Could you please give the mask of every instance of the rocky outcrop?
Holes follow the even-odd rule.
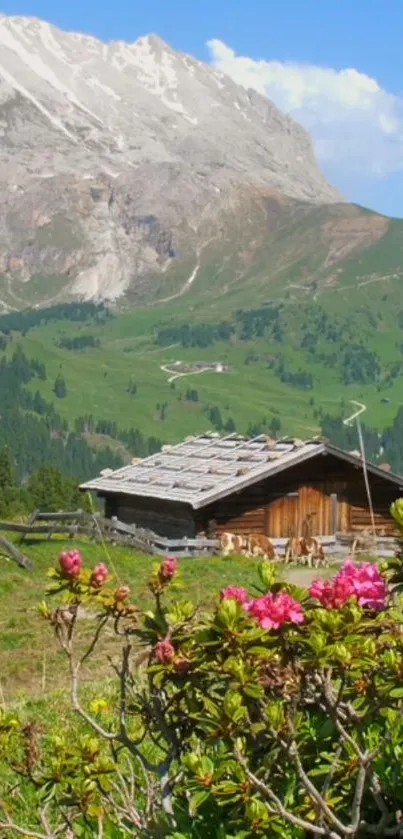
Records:
[[[105,44],[89,36],[64,32],[38,19],[0,16],[0,273],[19,297],[22,283],[27,283],[23,297],[27,297],[32,276],[50,277],[44,297],[52,296],[52,277],[65,278],[57,287],[57,294],[115,299],[198,251],[209,221],[223,215],[240,190],[260,189],[300,201],[325,204],[343,200],[324,178],[317,165],[309,136],[302,128],[278,110],[267,98],[241,87],[215,69],[174,50],[154,35],[142,38],[130,45],[122,42]]]

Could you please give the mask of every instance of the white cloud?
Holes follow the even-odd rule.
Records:
[[[403,172],[403,99],[382,88],[376,80],[355,69],[335,69],[306,64],[253,59],[238,55],[229,47],[219,40],[210,40],[208,44],[213,65],[246,88],[252,88],[272,99],[278,107],[301,123],[312,135],[318,156],[335,181],[349,177],[359,182],[381,179],[394,173]]]

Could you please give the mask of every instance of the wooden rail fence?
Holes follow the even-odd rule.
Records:
[[[7,555],[25,569],[32,570],[32,563],[20,549],[28,537],[41,536],[49,541],[54,535],[70,538],[84,536],[99,543],[105,542],[129,547],[149,555],[164,556],[170,553],[180,557],[193,557],[220,553],[220,540],[201,538],[166,538],[144,529],[119,521],[115,516],[108,520],[99,514],[90,514],[82,510],[70,512],[49,512],[36,510],[27,523],[0,522],[0,552]],[[351,547],[353,539],[352,535],[338,534],[320,539],[326,554],[337,554]],[[391,539],[379,537],[375,539],[377,556],[391,556],[394,552],[394,543]],[[284,554],[287,538],[271,539],[280,556]],[[21,538],[18,545],[1,535],[2,532],[13,534],[19,534]]]
[[[194,557],[203,554],[217,553],[220,548],[220,541],[211,539],[165,538],[154,533],[120,521],[116,517],[107,519],[98,514],[90,514],[80,510],[72,512],[48,512],[36,510],[27,523],[7,522],[0,522],[0,532],[21,535],[20,546],[28,537],[41,536],[49,540],[54,536],[74,537],[85,536],[99,543],[105,542],[127,546],[144,553],[163,557],[168,553],[174,553],[179,557]],[[0,535],[0,551],[14,559],[20,566],[32,570],[32,564],[16,545]]]

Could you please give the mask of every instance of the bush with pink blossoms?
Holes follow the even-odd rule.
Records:
[[[347,561],[332,580],[316,580],[307,591],[277,577],[277,564],[262,563],[254,592],[229,584],[209,611],[173,595],[177,566],[169,557],[154,568],[150,583],[155,606],[142,614],[136,605],[136,594],[115,586],[107,574],[98,587],[91,582],[95,572],[82,566],[78,577],[65,577],[63,570],[52,571],[52,592],[62,598],[55,612],[42,608],[56,634],[72,674],[72,704],[88,734],[85,742],[58,743],[56,756],[46,752],[46,741],[35,739],[35,775],[26,761],[33,743],[27,725],[14,729],[8,718],[0,722],[0,746],[10,772],[10,797],[0,798],[0,829],[3,822],[15,823],[21,773],[37,798],[42,821],[26,826],[25,835],[62,836],[72,830],[76,836],[145,837],[152,839],[193,839],[200,835],[215,839],[316,839],[361,839],[403,837],[403,605],[398,590],[389,591],[388,576],[376,564]],[[81,665],[103,641],[103,632],[114,633],[123,646],[120,661],[111,662],[117,679],[116,711],[100,721],[80,686]],[[81,603],[96,607],[97,622],[86,652],[76,641]]]
[[[318,600],[325,609],[336,609],[341,608],[354,599],[361,607],[375,611],[383,610],[387,604],[388,593],[386,581],[377,564],[373,563],[354,563],[351,559],[347,559],[341,569],[332,580],[326,581],[322,579],[315,580],[310,587],[310,596]]]

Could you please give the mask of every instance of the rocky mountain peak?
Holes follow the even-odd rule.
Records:
[[[88,294],[108,295],[106,272],[114,271],[113,288],[120,294],[148,272],[167,268],[159,250],[145,237],[144,226],[133,224],[133,218],[148,216],[158,219],[163,241],[174,241],[176,228],[184,225],[194,232],[196,249],[198,227],[210,204],[219,209],[238,188],[268,189],[293,199],[321,204],[343,200],[319,172],[308,133],[261,95],[244,89],[214,68],[171,48],[154,33],[129,44],[122,41],[105,43],[89,35],[65,32],[40,19],[0,15],[0,242],[0,271],[9,283],[15,278],[26,282],[34,273],[67,274],[72,288],[86,294],[86,272],[102,277],[99,282],[88,282]],[[92,201],[91,183],[101,180],[113,202]],[[39,218],[62,230],[68,227],[69,235],[44,234]],[[182,241],[181,247],[168,246],[167,254],[188,248]],[[33,246],[28,248],[25,230]],[[63,259],[59,239],[63,241]]]

